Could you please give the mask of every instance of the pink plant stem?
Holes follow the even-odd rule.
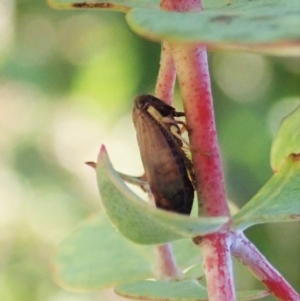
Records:
[[[214,115],[210,81],[206,49],[198,45],[180,44],[171,44],[179,82],[184,105],[189,134],[198,194],[200,206],[199,209],[204,216],[230,216],[226,198],[221,161],[219,151]]]
[[[226,198],[221,161],[219,151],[215,122],[210,80],[206,49],[197,44],[170,43],[178,78],[184,105],[190,140],[197,186],[198,196],[201,201],[201,211],[204,216],[230,216]],[[174,0],[173,8],[171,5],[170,0],[166,0],[166,7],[177,11],[188,10],[188,3],[191,2],[190,10],[202,7],[199,2],[197,6],[195,0],[178,1]],[[164,8],[164,1],[160,4]]]
[[[155,269],[156,279],[161,280],[178,280],[181,278],[182,274],[181,270],[177,267],[176,261],[174,257],[172,248],[171,244],[162,244],[164,245],[159,245],[155,247],[155,251],[156,265]]]
[[[163,100],[168,104],[172,104],[173,100],[173,94],[176,76],[176,72],[174,63],[170,48],[168,43],[164,42],[162,46],[159,72],[156,86],[155,95],[159,98]],[[172,244],[163,244],[155,247],[155,269],[156,279],[161,280],[177,280],[181,278],[182,274],[181,270],[178,267],[173,253]],[[154,199],[151,203],[155,204]]]
[[[158,245],[154,247],[155,259],[155,271],[154,269],[156,281],[157,280],[179,280],[182,276],[182,272],[177,265],[177,263],[175,257],[173,253],[173,249],[171,244],[167,243],[167,244]],[[149,193],[149,200],[152,205],[155,206],[155,201],[152,194]]]
[[[203,261],[203,265],[206,278],[209,301],[231,301],[235,300],[235,292],[233,280],[232,262],[231,258],[230,247],[230,242],[227,235],[223,233],[217,233],[203,237],[200,245],[202,253]]]
[[[266,259],[257,249],[242,233],[238,234],[234,233],[234,242],[232,245],[232,255],[236,257],[239,261],[249,268],[252,272],[279,300],[286,301],[300,301],[300,296],[290,285]]]
[[[199,214],[212,217],[217,216],[226,216],[230,217],[228,206],[226,200],[222,169],[216,132],[208,66],[207,60],[206,49],[199,45],[177,44],[171,43],[171,47],[176,68],[185,110],[190,139],[199,204]],[[235,300],[235,294],[229,243],[227,232],[229,226],[225,226],[222,232],[204,236],[201,240],[200,246],[202,251],[204,269],[206,277],[209,301],[222,301]]]
[[[156,97],[163,100],[168,104],[171,105],[173,101],[173,94],[176,76],[176,71],[172,55],[171,50],[168,43],[163,41],[162,46],[160,63],[160,67],[156,86],[155,93]]]

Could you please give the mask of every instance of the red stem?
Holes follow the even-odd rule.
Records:
[[[214,115],[210,81],[207,59],[206,49],[198,45],[180,44],[171,44],[173,54],[185,109],[185,113],[188,127],[196,179],[199,204],[199,210],[203,216],[230,216],[226,198],[221,161],[219,151]]]
[[[173,59],[170,48],[167,42],[163,42],[162,47],[159,73],[158,75],[155,93],[156,97],[163,100],[168,104],[172,104],[173,100],[173,94],[176,76],[176,72]],[[156,279],[161,280],[177,280],[181,278],[182,274],[181,270],[178,268],[171,244],[164,244],[162,245],[155,246],[155,258],[156,260],[155,265]],[[155,204],[154,199],[151,203]]]
[[[164,245],[159,245],[155,247],[156,260],[155,265],[156,279],[159,280],[178,280],[182,277],[182,273],[180,269],[178,267],[175,259],[173,253],[172,245],[170,244],[162,244]]]
[[[156,97],[163,100],[168,104],[171,105],[173,101],[173,94],[176,76],[176,71],[171,51],[168,43],[163,41],[162,46],[160,62],[160,67],[156,86],[155,93]]]
[[[206,277],[209,301],[216,300],[230,301],[235,300],[235,291],[233,282],[233,278],[232,263],[230,249],[230,242],[227,234],[221,233],[218,233],[205,236],[200,244],[201,249],[203,258],[203,265]]]
[[[242,233],[240,234],[233,233],[234,237],[234,242],[232,245],[232,255],[236,257],[239,261],[249,268],[252,272],[279,300],[286,301],[300,301],[300,296],[280,274],[267,260],[257,249]]]
[[[190,136],[191,147],[199,204],[199,214],[206,216],[230,216],[226,199],[221,162],[220,157],[215,125],[208,66],[207,61],[206,50],[199,45],[177,44],[170,44],[174,59],[184,104],[186,118]],[[223,232],[209,235],[203,237],[200,246],[202,251],[204,268],[207,284],[209,301],[222,301],[235,300],[235,293],[229,244],[227,234]],[[226,231],[229,227],[227,226],[222,230]]]

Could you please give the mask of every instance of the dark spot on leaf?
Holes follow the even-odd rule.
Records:
[[[81,3],[76,3],[72,4],[73,7],[78,8],[84,8],[88,7],[88,4],[85,2]]]
[[[300,214],[294,214],[290,216],[291,219],[298,220],[300,219]]]
[[[75,3],[71,5],[75,8],[113,8],[114,6],[113,4],[109,3],[95,3],[84,2],[80,3]]]
[[[253,21],[264,21],[270,19],[270,17],[266,16],[255,16],[250,19]]]
[[[199,245],[202,241],[202,237],[201,236],[197,236],[193,238],[193,242],[197,245]]]
[[[295,153],[291,154],[290,156],[294,162],[299,161],[300,161],[300,154],[293,154]]]
[[[224,24],[228,24],[232,22],[231,21],[235,18],[233,16],[229,16],[223,15],[224,16],[219,16],[212,18],[211,19],[212,22],[220,23]]]

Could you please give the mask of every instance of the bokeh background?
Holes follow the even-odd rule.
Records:
[[[142,170],[131,117],[133,98],[138,93],[153,93],[158,70],[160,45],[140,38],[130,31],[121,13],[78,10],[74,11],[60,11],[51,9],[44,0],[0,0],[0,297],[1,301],[76,301],[121,300],[110,291],[86,293],[68,292],[57,286],[51,279],[51,260],[57,244],[77,225],[92,213],[101,210],[94,173],[84,162],[95,159],[101,143],[106,145],[115,168],[125,173],[140,175]],[[272,139],[282,118],[294,109],[300,101],[300,58],[273,57],[237,52],[213,51],[209,55],[216,115],[229,199],[240,206],[247,202],[272,174],[269,162],[269,154]],[[291,283],[300,292],[300,224],[295,222],[254,226],[246,234]],[[237,263],[235,267],[237,285],[240,290],[261,287],[245,268]],[[180,109],[180,95],[177,88],[175,106]]]

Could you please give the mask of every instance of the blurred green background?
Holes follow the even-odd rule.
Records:
[[[54,284],[51,278],[51,260],[57,244],[81,221],[92,213],[101,209],[93,170],[85,165],[84,161],[95,160],[101,143],[105,144],[116,169],[128,174],[142,174],[142,169],[131,118],[132,100],[137,93],[153,93],[158,70],[160,45],[143,39],[130,32],[122,13],[77,10],[69,11],[57,11],[48,7],[46,1],[18,0],[0,0],[0,237],[0,291],[1,301],[72,301],[121,300],[110,291],[87,293],[77,293],[65,291]],[[300,103],[300,58],[269,57],[248,53],[213,51],[209,55],[217,124],[229,199],[240,206],[247,202],[272,174],[269,162],[270,145],[281,119]],[[247,235],[298,291],[300,291],[300,224],[295,222],[255,226],[247,231]],[[239,289],[248,289],[261,287],[245,268],[236,263],[236,281]],[[180,95],[177,89],[175,105],[180,108]]]

